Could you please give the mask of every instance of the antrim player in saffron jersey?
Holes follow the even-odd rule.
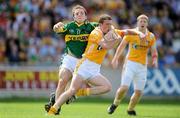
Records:
[[[81,57],[82,59],[82,54],[83,54],[87,45],[88,39],[88,37],[92,30],[97,26],[98,26],[98,23],[92,22],[88,22],[87,19],[87,12],[86,10],[83,6],[77,5],[73,7],[72,12],[74,20],[74,21],[64,24],[61,22],[58,23],[54,25],[53,29],[55,33],[62,34],[65,36],[66,49],[65,50],[65,55],[62,61],[62,63],[59,69],[59,80],[57,88],[55,94],[53,93],[51,96],[49,103],[45,105],[45,110],[48,112],[50,108],[55,102],[58,98],[64,91],[67,84],[71,79],[72,78],[72,74],[74,71],[76,64]]]
[[[136,115],[135,108],[136,105],[140,99],[142,95],[143,90],[145,86],[147,74],[147,59],[148,49],[152,50],[151,51],[152,59],[152,63],[154,67],[157,67],[158,65],[157,61],[158,57],[156,46],[156,40],[154,34],[147,29],[148,23],[148,17],[145,15],[140,15],[137,19],[137,26],[136,30],[140,31],[146,35],[144,39],[145,40],[140,39],[138,36],[134,35],[129,35],[125,36],[117,49],[117,50],[113,59],[112,62],[113,67],[116,68],[118,65],[118,60],[123,51],[127,44],[129,44],[129,49],[128,53],[126,57],[126,60],[124,64],[122,75],[121,85],[117,91],[116,94],[113,104],[108,108],[108,113],[111,114],[113,113],[123,98],[126,94],[131,83],[133,81],[134,88],[134,92],[132,96],[131,97],[127,111],[128,115]]]
[[[72,96],[79,90],[80,90],[81,86],[84,82],[91,83],[89,84],[94,85],[90,88],[87,88],[81,89],[85,95],[96,95],[105,93],[110,91],[111,89],[111,85],[107,78],[100,74],[100,67],[108,49],[113,48],[116,43],[120,40],[123,35],[130,33],[135,33],[128,30],[116,30],[112,29],[112,18],[108,15],[105,14],[100,17],[99,22],[99,27],[97,27],[93,30],[89,36],[88,40],[88,44],[82,59],[79,61],[74,72],[71,84],[69,89],[66,91],[58,98],[53,106],[49,111],[48,114],[54,114],[57,112],[58,108],[62,106],[66,101],[66,100]],[[112,36],[112,40],[104,39],[109,34],[109,36]],[[107,35],[104,34],[108,33],[107,34]]]

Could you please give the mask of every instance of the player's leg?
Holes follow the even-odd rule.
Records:
[[[120,103],[126,94],[133,79],[134,75],[134,69],[133,71],[129,63],[128,62],[122,73],[122,76],[121,85],[118,89],[116,93],[115,98],[113,102],[109,108],[108,106],[108,113],[111,114],[113,113]]]
[[[77,92],[77,93],[74,95],[78,97],[82,96],[86,96],[87,95],[85,91],[87,89],[91,88],[91,86],[86,82],[84,82],[81,87]]]
[[[44,107],[46,112],[48,112],[50,108],[55,102],[55,93],[53,92],[50,96],[49,102],[47,104],[46,103]]]
[[[111,85],[109,81],[103,76],[101,75],[99,75],[95,77],[88,82],[92,84],[92,86],[90,86],[86,83],[84,82],[83,84],[76,94],[77,95],[74,95],[69,99],[68,100],[67,102],[66,100],[66,104],[68,104],[72,102],[76,99],[76,96],[78,97],[79,96],[86,96],[93,95],[102,94],[107,92],[111,90]]]
[[[75,101],[78,97],[87,96],[87,93],[89,92],[87,92],[91,86],[86,82],[83,82],[81,88],[77,91],[78,92],[66,101],[66,104],[69,104]]]
[[[97,95],[109,92],[110,91],[112,87],[111,88],[111,84],[107,78],[100,74],[98,74],[98,75],[92,78],[87,80],[88,82],[88,83],[92,84],[93,87],[90,87],[89,90],[89,95]]]
[[[136,115],[136,111],[134,109],[137,104],[139,101],[142,95],[142,91],[140,90],[135,90],[133,94],[130,99],[130,101],[128,107],[127,113],[130,115]]]
[[[108,114],[112,114],[118,106],[126,94],[128,90],[128,88],[130,87],[126,86],[122,85],[124,86],[119,87],[117,91],[116,92],[115,98],[113,104],[112,104],[109,106],[107,112],[108,110]]]
[[[68,83],[71,79],[72,77],[72,73],[73,73],[78,60],[78,59],[69,55],[66,55],[63,60],[62,63],[62,64],[59,71],[59,80],[58,85],[56,91],[56,98],[57,100],[59,96],[64,92],[66,87]]]
[[[87,80],[87,82],[91,84],[93,86],[79,89],[77,93],[75,94],[81,94],[81,96],[97,95],[109,92],[111,89],[111,84],[108,79],[107,79],[103,76],[99,74],[99,75],[96,76],[92,78]]]
[[[55,96],[55,100],[59,99],[58,98],[65,90],[67,83],[71,80],[72,76],[72,72],[69,70],[65,68],[61,68],[59,72],[59,81],[56,89]]]
[[[70,79],[71,79],[72,75],[71,71],[69,71],[69,70],[65,68],[61,68],[59,72],[59,79],[58,84],[56,90],[56,92],[51,94],[49,102],[46,104],[45,105],[45,110],[48,112],[49,111],[51,106],[53,106],[55,102],[58,98],[65,90],[66,86]],[[59,109],[56,115],[58,115],[60,110],[61,109]]]
[[[78,68],[78,72],[77,73],[83,77],[88,83],[92,85],[92,87],[88,87],[86,84],[86,88],[82,88],[82,85],[81,88],[76,94],[76,95],[83,96],[93,95],[105,93],[111,90],[111,85],[109,81],[103,76],[99,73],[100,71],[100,65],[85,59],[86,60],[81,60],[84,61],[82,65]]]
[[[49,114],[55,114],[57,111],[67,100],[68,99],[72,96],[80,89],[82,84],[84,81],[82,77],[80,75],[76,74],[77,75],[74,75],[69,89],[60,95],[58,99],[57,99],[55,103],[50,109],[48,113]]]
[[[55,103],[55,99],[57,99],[65,90],[65,88],[67,84],[69,81],[70,79],[71,81],[72,73],[74,70],[76,64],[78,60],[78,59],[75,58],[69,55],[65,55],[62,61],[62,63],[59,69],[59,79],[58,84],[56,90],[56,92],[52,94],[50,100],[48,104],[45,104],[45,110],[48,112],[51,106]]]
[[[128,107],[127,113],[130,115],[136,115],[135,108],[135,107],[138,103],[141,97],[142,96],[146,81],[147,70],[146,67],[141,67],[143,68],[138,68],[138,71],[135,78],[134,79],[133,83],[134,85],[134,90],[135,88],[133,95],[131,97]]]

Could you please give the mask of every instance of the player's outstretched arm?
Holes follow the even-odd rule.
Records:
[[[125,48],[128,43],[124,38],[123,38],[122,42],[120,44],[117,49],[115,54],[112,60],[112,66],[113,68],[117,68],[120,55],[121,55]]]
[[[100,46],[105,49],[110,49],[114,47],[115,45],[119,43],[122,38],[121,36],[116,33],[114,29],[111,30],[107,33],[106,34],[101,40],[99,43]]]
[[[61,32],[62,31],[63,31],[64,24],[61,22],[59,22],[53,26],[53,31],[57,33]]]
[[[156,42],[153,42],[155,43],[151,46],[151,50],[152,62],[152,66],[156,68],[158,68],[158,54],[156,46]]]
[[[106,39],[102,39],[99,43],[100,46],[104,49],[112,49],[117,43],[118,45],[119,40],[109,40],[107,41]]]
[[[145,34],[144,34],[141,32],[135,29],[124,29],[126,30],[121,30],[123,31],[125,35],[139,35],[140,38],[143,39],[145,38]]]

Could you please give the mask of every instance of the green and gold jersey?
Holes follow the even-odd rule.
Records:
[[[65,36],[66,48],[65,50],[67,54],[73,55],[73,56],[77,58],[81,58],[86,48],[88,40],[88,37],[91,32],[98,24],[94,22],[90,22],[84,23],[80,25],[79,25],[75,22],[73,21],[64,25],[64,28],[59,30],[58,34],[63,34]]]

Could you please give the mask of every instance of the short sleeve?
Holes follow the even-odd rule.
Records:
[[[98,23],[96,22],[91,22],[91,24],[94,28],[98,26]]]
[[[125,35],[123,39],[128,42],[130,42],[130,37],[127,35]]]
[[[155,35],[152,33],[150,33],[150,41],[151,41],[150,45],[153,46],[156,41]]]
[[[95,43],[97,43],[98,44],[101,39],[102,36],[99,34],[101,33],[96,30],[93,30],[89,36],[88,41]]]
[[[61,27],[58,31],[58,34],[64,34],[65,36],[67,29],[68,31],[68,28],[70,24],[69,22],[67,25],[66,23],[62,29]]]

